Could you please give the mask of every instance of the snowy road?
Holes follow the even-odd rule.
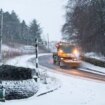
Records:
[[[41,56],[39,57],[39,61],[40,65],[41,65],[48,68],[52,69],[56,71],[61,72],[72,75],[80,77],[92,79],[105,81],[105,68],[98,67],[88,63],[84,62],[82,64],[80,68],[76,69],[72,69],[69,67],[65,67],[61,68],[58,66],[53,64],[53,62],[52,55],[43,55],[45,56]]]
[[[63,74],[58,72],[53,72],[53,70],[51,69],[47,69],[48,76],[49,75],[55,78],[56,78],[60,81],[61,87],[61,88],[51,93],[38,97],[36,97],[36,95],[30,98],[21,100],[6,101],[5,103],[0,103],[0,105],[105,105],[105,101],[103,97],[105,97],[105,82],[90,80],[92,79],[85,79],[76,76]],[[28,62],[28,60],[36,56],[33,55],[28,55],[24,56],[18,57],[14,59],[7,62],[9,64],[11,63],[13,65],[28,67],[34,67],[34,65]]]

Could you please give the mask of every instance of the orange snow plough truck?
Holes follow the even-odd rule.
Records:
[[[53,63],[59,65],[60,67],[66,65],[68,65],[72,68],[76,68],[80,66],[81,62],[80,58],[80,54],[79,47],[76,46],[68,43],[60,42],[61,43],[57,43],[56,48],[57,48],[57,52],[53,53]]]

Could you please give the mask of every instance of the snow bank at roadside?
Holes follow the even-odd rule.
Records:
[[[99,54],[92,52],[88,52],[90,53],[86,53],[85,56],[87,57],[94,58],[98,60],[105,61],[105,56],[101,55],[103,54]]]
[[[96,66],[90,63],[86,62],[82,62],[82,64],[80,68],[79,69],[79,70],[86,71],[88,72],[97,74],[105,76],[105,68],[104,67]]]

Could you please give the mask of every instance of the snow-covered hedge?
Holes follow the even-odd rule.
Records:
[[[30,97],[34,95],[38,90],[38,84],[32,79],[28,79],[30,80],[26,80],[14,81],[3,81],[3,85],[6,91],[6,95],[5,96],[6,100],[17,99],[21,99]]]
[[[105,67],[105,61],[91,57],[83,56],[82,55],[82,59],[87,62],[91,63],[97,66]]]
[[[3,80],[22,80],[31,79],[33,74],[33,71],[35,71],[29,68],[18,67],[7,65],[3,65],[1,66],[0,67],[0,79]]]
[[[0,80],[2,80],[3,87],[5,88],[6,92],[5,97],[7,100],[16,99],[21,99],[30,97],[34,95],[38,90],[38,85],[35,81],[35,80],[32,79],[33,71],[32,69],[28,68],[18,67],[7,65],[3,65],[1,66],[0,67]]]
[[[90,52],[87,53],[83,55],[90,58],[94,58],[101,61],[105,61],[105,56],[100,53]]]

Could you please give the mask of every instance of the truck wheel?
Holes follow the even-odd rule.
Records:
[[[53,60],[53,64],[56,64],[56,62],[57,61]]]
[[[53,64],[56,64],[56,57],[57,56],[53,55]]]
[[[62,66],[62,62],[59,63],[60,69]]]
[[[60,66],[60,61],[59,62],[58,60],[57,65]]]
[[[61,61],[60,60],[59,65],[60,68],[64,68],[65,66],[65,64]]]
[[[59,68],[60,67],[62,67],[62,62],[60,60],[58,63]]]
[[[58,66],[59,66],[59,62],[58,60],[54,63]]]

